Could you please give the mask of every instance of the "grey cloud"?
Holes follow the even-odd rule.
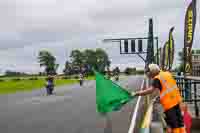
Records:
[[[148,18],[153,16],[154,22],[154,34],[159,36],[159,44],[162,46],[168,37],[169,28],[175,26],[174,36],[177,50],[183,46],[183,32],[185,11],[187,2],[180,0],[170,0],[166,1],[156,0],[142,0],[138,1],[128,0],[121,1],[111,0],[84,0],[86,1],[78,0],[69,1],[61,0],[0,0],[0,17],[2,18],[0,22],[0,55],[2,61],[0,64],[0,68],[8,66],[11,64],[16,64],[11,68],[28,71],[40,71],[36,60],[37,52],[41,49],[49,49],[57,58],[58,63],[62,64],[59,72],[61,70],[65,61],[68,57],[71,50],[77,48],[81,49],[102,47],[107,51],[114,64],[121,64],[122,67],[124,64],[137,65],[141,66],[144,64],[135,57],[128,57],[119,55],[118,45],[110,43],[104,44],[101,40],[105,38],[116,37],[136,37],[147,36],[148,30]],[[195,42],[194,47],[198,47],[197,44],[200,41],[196,39]],[[199,36],[198,32],[195,36]],[[19,67],[23,65],[25,67]]]

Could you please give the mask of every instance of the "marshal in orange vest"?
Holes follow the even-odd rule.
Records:
[[[176,82],[172,76],[170,72],[165,72],[161,71],[158,75],[153,78],[155,79],[159,79],[162,87],[162,90],[160,92],[160,102],[162,105],[165,111],[166,111],[170,109],[178,104],[180,104],[182,100],[179,90],[179,88],[177,86]]]

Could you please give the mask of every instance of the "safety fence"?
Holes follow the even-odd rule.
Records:
[[[145,112],[143,120],[140,127],[140,132],[143,133],[150,133],[150,128],[152,120],[153,114],[153,108],[155,101],[155,99],[154,99],[152,100],[151,100],[150,104],[149,104],[146,112]]]
[[[166,122],[165,124],[164,118],[161,112],[163,111],[161,111],[155,112],[155,107],[156,99],[154,96],[153,98],[147,97],[139,97],[134,111],[130,127],[128,133],[149,133],[153,131],[152,128],[154,125],[156,120],[157,121],[159,121],[160,125],[158,129],[157,127],[157,130],[159,133],[164,132],[164,128],[166,127]],[[180,76],[176,76],[175,78],[177,82],[177,84],[180,89],[181,94],[183,98],[183,101],[188,103],[189,104],[194,106],[191,106],[195,112],[195,116],[198,117],[199,117],[200,97],[200,79],[186,78]],[[144,85],[148,85],[147,81],[149,80],[145,79],[144,80],[141,87],[141,89],[142,89]],[[154,117],[157,117],[155,121],[155,119]],[[158,130],[159,128],[159,132]]]
[[[200,99],[200,79],[198,80],[199,79],[189,78],[185,78],[181,76],[176,76],[175,78],[178,86],[180,89],[181,94],[183,98],[183,101],[190,105],[194,105],[192,106],[191,106],[195,112],[195,116],[198,117],[199,117],[199,113]]]
[[[139,127],[140,129],[139,125],[141,124],[139,124],[142,120],[142,118],[141,113],[145,113],[143,112],[144,110],[144,100],[140,95],[137,101],[136,105],[134,109],[134,111],[132,115],[130,126],[128,132],[129,133],[133,133],[138,132]],[[145,78],[143,81],[140,89],[142,89],[144,87],[145,83]]]

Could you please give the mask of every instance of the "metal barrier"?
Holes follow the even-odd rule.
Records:
[[[146,105],[149,105],[145,102],[147,101],[146,98],[148,97],[143,97],[139,96],[139,98],[138,98],[136,106],[134,107],[134,111],[132,115],[130,126],[128,132],[129,133],[137,133],[140,131],[142,120],[143,122],[145,112],[146,112],[148,106]],[[147,79],[144,74],[144,79],[143,81],[140,89],[143,89],[146,84],[147,86]]]
[[[149,104],[150,106],[146,103],[146,97],[142,98],[143,97],[139,97],[137,104],[133,113],[133,115],[132,119],[128,133],[131,133],[140,132],[139,128],[148,129],[144,131],[150,133],[151,132],[149,129],[150,125],[152,127],[151,123],[153,104]],[[183,101],[189,103],[187,104],[192,104],[194,105],[195,115],[197,117],[199,117],[200,96],[200,79],[198,80],[193,79],[189,78],[179,77],[175,77],[177,84],[180,89],[181,94],[183,98]],[[141,87],[145,85],[144,80]],[[140,111],[140,112],[138,115],[138,111]],[[159,115],[157,114],[153,114],[154,115]],[[160,125],[159,129],[161,127]],[[151,100],[153,100],[152,98]],[[148,99],[147,101],[149,101]],[[156,127],[155,129],[157,129]]]
[[[175,77],[177,84],[180,89],[181,94],[183,98],[183,101],[188,103],[189,104],[193,104],[194,106],[195,116],[198,117],[199,117],[199,113],[200,99],[200,77],[199,80],[195,79],[180,77]],[[166,129],[166,124],[164,119],[162,115],[158,112],[154,112],[154,113],[152,111],[153,107],[152,109],[153,104],[151,104],[150,104],[146,114],[144,118],[143,123],[141,126],[141,127],[146,130],[141,130],[144,131],[146,133],[151,133],[149,132],[155,133],[159,133],[164,132],[165,127]],[[155,116],[155,115],[160,117],[159,118],[158,120],[151,120],[152,115]],[[153,100],[151,98],[152,102],[153,103]],[[149,129],[150,126],[150,131]],[[152,112],[153,114],[151,114]]]
[[[132,133],[136,131],[137,125],[136,126],[138,119],[138,113],[140,109],[142,98],[140,95],[139,97],[136,104],[132,117],[131,122],[128,133]],[[145,81],[144,79],[141,86],[141,90],[143,88]]]
[[[141,125],[141,131],[139,132],[145,133],[149,133],[150,131],[150,126],[152,121],[153,109],[154,103],[156,99],[155,97],[150,103],[146,112],[145,113],[144,118]]]
[[[180,76],[176,76],[175,78],[178,86],[180,90],[181,94],[183,98],[183,101],[188,103],[189,104],[194,104],[195,116],[198,117],[199,117],[199,107],[198,107],[200,104],[200,80],[189,78],[185,78]]]

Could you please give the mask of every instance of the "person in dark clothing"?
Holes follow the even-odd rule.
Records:
[[[80,73],[79,76],[79,81],[81,87],[83,84],[84,77],[82,73]]]
[[[54,77],[52,76],[48,76],[47,78],[46,87],[47,95],[52,95],[53,94],[54,86]]]

